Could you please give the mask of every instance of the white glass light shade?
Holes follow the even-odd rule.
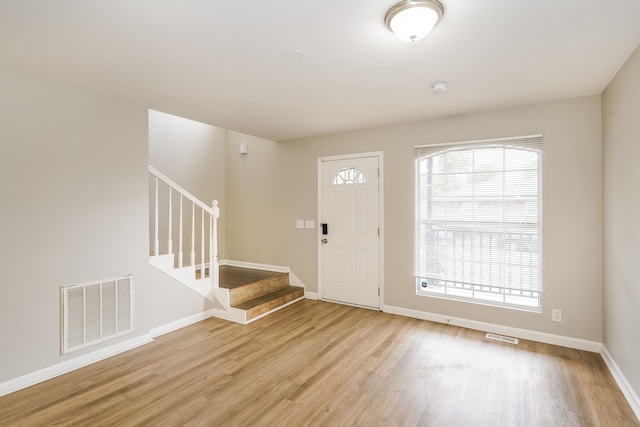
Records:
[[[442,4],[436,1],[424,0],[411,1],[405,0],[392,7],[387,13],[385,20],[387,26],[400,40],[412,42],[420,39],[429,34],[442,16],[443,10]]]

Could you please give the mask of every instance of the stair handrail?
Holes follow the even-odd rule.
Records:
[[[211,206],[207,205],[195,196],[171,179],[150,164],[148,166],[149,172],[157,179],[161,181],[194,204],[202,209],[204,215],[205,212],[210,215],[210,225],[209,248],[210,257],[209,262],[209,268],[211,283],[213,288],[219,288],[219,270],[218,253],[217,230],[217,223],[220,216],[220,212],[219,205],[217,200],[213,200]],[[156,202],[155,215],[155,225],[154,254],[159,254],[158,227],[158,209],[157,205],[158,195],[158,187],[156,183],[156,193],[155,198]],[[202,267],[201,277],[204,277],[204,263]],[[183,266],[181,257],[179,260],[179,266]],[[169,252],[171,252],[171,243],[169,243]]]
[[[219,217],[219,209],[217,213],[212,206],[209,206],[175,182],[151,165],[149,165],[149,172],[156,177],[166,184],[171,187],[178,192],[211,215]],[[218,202],[214,199],[213,203],[217,206]]]

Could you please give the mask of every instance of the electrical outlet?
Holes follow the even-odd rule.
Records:
[[[562,322],[562,310],[558,309],[552,309],[552,321],[557,322]]]
[[[303,229],[305,228],[305,224],[303,219],[297,219],[296,222],[296,228],[299,229]]]

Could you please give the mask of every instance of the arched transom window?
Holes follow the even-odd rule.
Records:
[[[348,168],[342,169],[335,174],[332,181],[332,185],[358,184],[363,184],[367,182],[364,175],[359,169],[351,167],[352,168]]]

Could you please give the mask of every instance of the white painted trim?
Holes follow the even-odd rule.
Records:
[[[189,316],[152,329],[149,331],[149,335],[153,338],[155,338],[201,321],[209,318],[214,316],[214,310],[213,309],[206,311]]]
[[[245,324],[248,324],[260,319],[266,316],[284,308],[295,303],[304,299],[305,299],[305,297],[301,297],[296,299],[295,299],[283,305],[279,306],[256,317],[246,321]]]
[[[347,160],[357,158],[377,157],[381,157],[383,153],[382,151],[375,151],[373,152],[368,152],[348,154],[339,155],[325,156],[319,157],[318,160],[320,162],[324,161]]]
[[[365,309],[370,310],[379,311],[383,311],[379,308],[360,305],[347,302],[340,301],[328,299],[319,298],[319,300],[324,302],[343,305],[348,306]]]
[[[286,273],[290,273],[290,268],[288,267],[271,265],[240,261],[228,260],[223,260],[219,262],[219,266],[230,266],[243,268],[254,269],[269,271],[279,272]]]
[[[317,160],[317,169],[316,173],[317,175],[316,179],[317,183],[316,189],[317,209],[317,234],[316,238],[317,242],[317,283],[318,299],[322,298],[323,291],[322,262],[322,246],[321,242],[322,236],[322,173],[322,163],[323,159],[328,159],[325,157],[319,157]]]
[[[374,307],[375,310],[381,310],[384,305],[384,202],[384,151],[377,151],[375,152],[369,152],[317,157],[317,220],[318,226],[321,222],[322,214],[322,163],[330,161],[377,157],[378,161],[379,174],[378,179],[378,213],[380,237],[378,242],[379,246],[379,298],[378,307]],[[318,299],[322,299],[322,269],[321,246],[321,226],[318,227],[317,246],[318,284]]]
[[[602,349],[602,343],[575,338],[517,328],[484,322],[477,321],[421,311],[392,306],[385,305],[382,311],[393,314],[457,326],[482,331],[490,332],[513,337],[571,348],[593,352],[600,353]]]
[[[151,334],[146,334],[78,357],[42,369],[7,381],[0,384],[0,396],[6,395],[51,379],[108,358],[135,348],[153,341]]]
[[[305,285],[304,284],[295,274],[290,271],[289,272],[289,280],[291,285],[305,288],[306,289]]]
[[[318,293],[311,292],[307,292],[305,289],[305,298],[308,299],[315,300],[319,300],[319,296]]]
[[[213,314],[213,317],[243,325],[246,324],[246,312],[242,310],[236,309],[231,307],[227,310],[220,308],[215,308],[209,311]]]
[[[378,200],[379,206],[378,211],[379,219],[379,305],[378,310],[381,310],[384,305],[384,291],[385,287],[384,279],[385,275],[384,272],[385,258],[384,253],[385,241],[384,201],[384,159],[383,152],[379,151],[379,158]]]
[[[601,354],[608,368],[625,397],[629,403],[639,421],[640,419],[640,398],[626,378],[625,376],[608,351],[605,345],[603,344]]]
[[[170,178],[165,175],[153,166],[149,164],[148,167],[149,172],[163,182],[181,194],[190,201],[198,206],[206,212],[211,215],[215,217],[219,217],[219,215],[212,206],[208,206],[192,194],[178,184]]]
[[[474,140],[465,141],[449,142],[443,142],[439,143],[418,145],[414,146],[414,148],[437,147],[441,146],[462,145],[473,144],[492,143],[496,143],[513,140],[524,139],[541,138],[545,135],[541,134],[532,134],[534,135],[529,135],[510,137],[495,138]]]

